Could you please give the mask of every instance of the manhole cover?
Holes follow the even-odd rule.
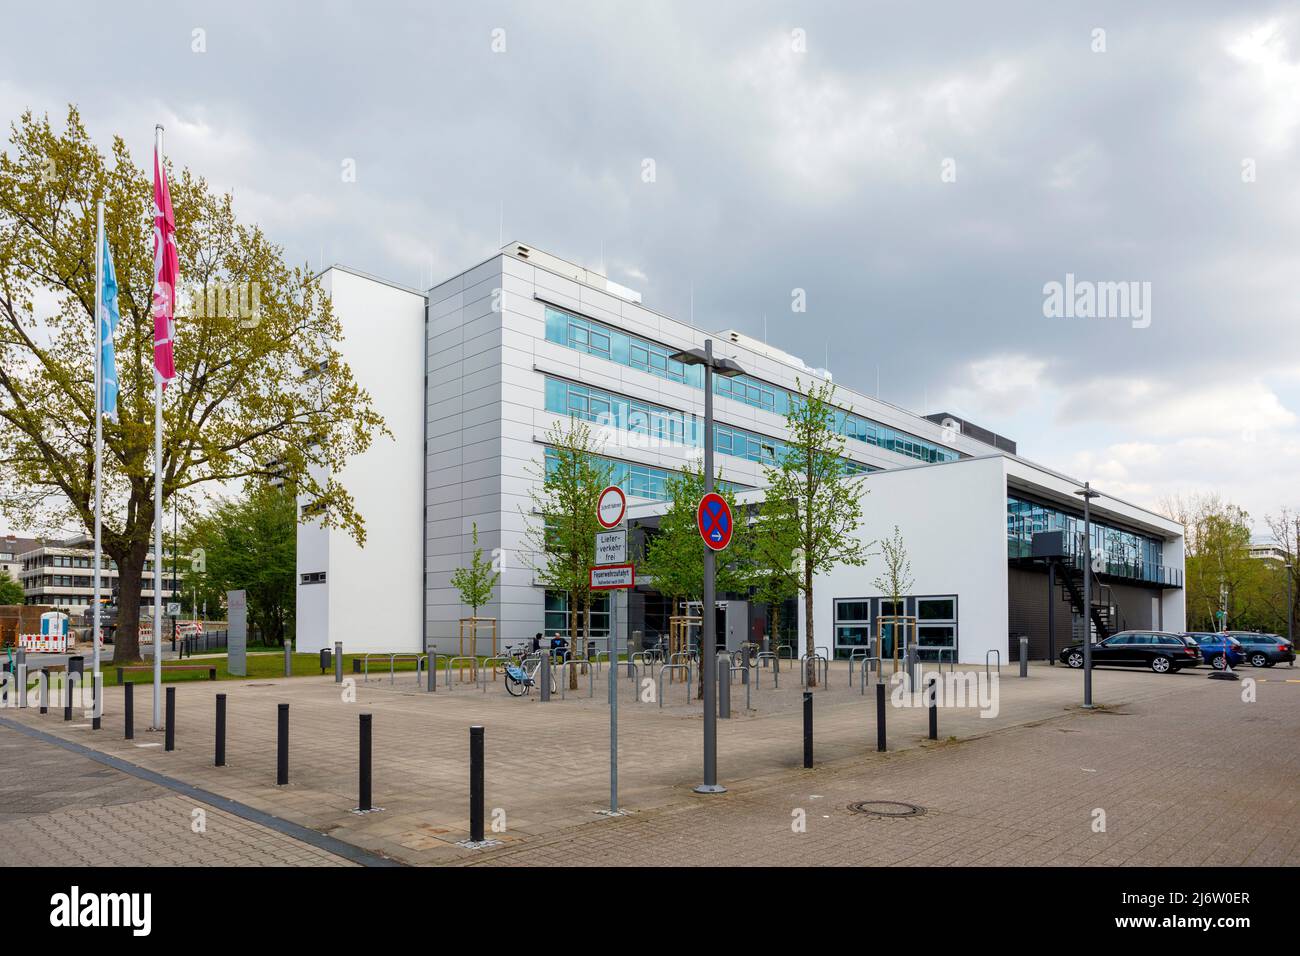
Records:
[[[858,802],[850,804],[848,808],[851,812],[886,817],[905,817],[922,815],[926,812],[923,807],[909,803],[892,801],[875,800]]]

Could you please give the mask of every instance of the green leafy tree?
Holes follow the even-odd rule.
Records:
[[[249,623],[260,631],[267,643],[282,644],[292,634],[296,601],[296,532],[297,508],[295,496],[289,488],[273,486],[252,478],[246,482],[242,498],[221,501],[214,509],[191,520],[186,540],[186,550],[203,549],[206,571],[187,574],[183,586],[193,583],[198,593],[222,596],[234,589],[247,591]]]
[[[697,461],[667,477],[665,484],[669,507],[660,520],[657,532],[647,540],[644,558],[639,562],[638,573],[652,579],[655,589],[671,599],[674,612],[681,601],[700,601],[703,595],[704,557],[705,545],[698,531],[697,511],[704,492],[703,462]],[[747,592],[749,586],[748,569],[743,554],[745,550],[743,520],[732,492],[725,487],[717,487],[717,493],[728,503],[736,522],[732,543],[717,555],[715,585],[718,594]]]
[[[474,617],[478,617],[478,608],[490,602],[492,591],[501,577],[499,571],[495,570],[492,561],[483,558],[483,549],[479,547],[476,521],[472,526],[473,555],[469,566],[456,569],[451,578],[451,584],[458,590],[462,603],[470,606]]]
[[[24,603],[24,592],[20,583],[13,579],[7,569],[0,569],[0,605],[19,605]]]
[[[837,431],[837,411],[834,405],[835,385],[812,383],[801,399],[792,401],[787,416],[787,448],[777,464],[766,468],[767,495],[788,503],[795,527],[791,537],[801,566],[796,585],[804,599],[806,624],[805,639],[807,656],[815,653],[813,602],[815,576],[838,565],[861,566],[867,561],[867,547],[855,534],[862,518],[863,477],[850,474],[843,461],[844,437]],[[811,668],[810,687],[816,684],[816,668]],[[802,383],[796,382],[798,390],[803,391]]]
[[[154,464],[152,168],[137,167],[120,136],[113,139],[109,158],[92,143],[75,108],[69,107],[64,131],[27,111],[12,128],[9,148],[0,155],[0,476],[0,512],[20,526],[93,526],[94,488],[95,221],[98,198],[106,202],[106,228],[118,281],[121,321],[116,336],[119,420],[104,426],[104,551],[117,562],[122,594],[137,594],[152,536],[155,470],[162,471],[164,510],[174,495],[265,473],[267,461],[312,500],[320,519],[364,542],[364,525],[347,491],[332,476],[387,429],[337,349],[343,330],[308,268],[291,268],[258,227],[237,220],[230,195],[218,195],[187,169],[169,176],[180,265],[175,353],[178,378],[166,389],[161,463]],[[138,660],[139,601],[122,601],[115,654],[118,661]]]
[[[798,527],[797,517],[790,501],[768,495],[764,498],[745,534],[745,556],[755,600],[767,605],[771,651],[778,653],[782,625],[781,614],[785,601],[798,596],[802,564],[797,557]]]
[[[1215,631],[1249,626],[1264,607],[1264,577],[1269,570],[1263,561],[1250,557],[1251,527],[1249,516],[1245,511],[1212,493],[1186,499],[1174,499],[1163,506],[1167,514],[1185,525],[1185,598],[1188,627],[1194,630]],[[1227,617],[1220,619],[1216,614],[1222,609]]]
[[[577,652],[580,606],[584,623],[584,645],[589,638],[591,600],[590,569],[595,559],[595,535],[602,530],[595,513],[599,494],[609,482],[610,468],[597,456],[595,442],[588,424],[572,417],[551,427],[544,439],[548,451],[542,463],[529,470],[537,482],[530,492],[532,512],[525,514],[526,561],[533,570],[537,582],[547,588],[565,592],[568,597],[571,648]],[[577,669],[570,668],[570,689],[577,689]]]
[[[1288,626],[1300,619],[1300,559],[1300,513],[1284,506],[1276,515],[1266,517],[1266,524],[1276,545],[1282,549],[1287,558],[1281,562],[1268,562],[1276,565],[1271,576],[1270,604],[1274,609],[1272,617],[1274,622],[1269,630],[1284,635],[1288,634]],[[1291,605],[1287,607],[1288,593],[1288,580]]]

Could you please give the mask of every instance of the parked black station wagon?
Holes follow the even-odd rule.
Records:
[[[1197,666],[1201,658],[1200,651],[1194,642],[1172,632],[1137,630],[1118,632],[1102,641],[1094,643],[1092,649],[1092,666],[1147,667],[1157,673],[1166,673],[1184,668]],[[1073,668],[1082,668],[1084,664],[1083,644],[1075,643],[1064,648],[1060,655],[1061,661]]]

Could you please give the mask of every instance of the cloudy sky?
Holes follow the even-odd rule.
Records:
[[[1170,493],[1216,490],[1261,518],[1285,504],[1300,507],[1300,337],[1295,290],[1300,183],[1300,12],[1293,3],[744,3],[648,3],[209,3],[68,4],[46,0],[11,7],[0,42],[0,115],[10,120],[28,106],[56,117],[73,101],[102,145],[118,132],[145,163],[157,121],[166,125],[169,157],[233,193],[241,215],[260,222],[295,260],[339,262],[413,286],[452,275],[514,238],[593,267],[642,292],[647,306],[711,328],[738,328],[828,368],[842,381],[917,411],[952,411],[1018,440],[1022,454],[1147,505]],[[1080,282],[1135,282],[1151,291],[1144,316],[1046,316],[1044,286],[1072,275]],[[794,289],[805,290],[807,313],[791,312]]]

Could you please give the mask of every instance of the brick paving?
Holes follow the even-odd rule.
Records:
[[[1189,693],[1166,696],[1011,729],[977,739],[886,755],[868,754],[824,768],[793,773],[775,782],[569,831],[529,845],[486,851],[469,865],[902,865],[1186,865],[1295,865],[1300,863],[1300,754],[1294,739],[1300,724],[1300,686],[1276,678],[1260,685],[1257,703],[1243,704],[1236,684],[1201,681]],[[924,815],[883,819],[851,812],[848,805],[866,799],[920,804]],[[1105,832],[1093,831],[1096,810],[1105,811]],[[797,811],[806,817],[804,833],[792,828]]]
[[[165,754],[148,725],[149,687],[137,687],[136,742],[122,741],[121,689],[108,689],[103,731],[96,732],[29,711],[5,710],[7,716],[405,863],[833,863],[1160,862],[1167,846],[1167,862],[1296,862],[1297,851],[1288,792],[1299,781],[1295,757],[1286,752],[1300,717],[1300,686],[1275,669],[1254,705],[1237,704],[1239,685],[1205,680],[1205,670],[1175,675],[1096,671],[1096,699],[1112,709],[1090,714],[1077,710],[1080,676],[1062,668],[1034,667],[1025,682],[1004,668],[998,717],[985,720],[976,709],[940,710],[940,744],[926,743],[924,710],[890,708],[888,755],[875,755],[874,701],[847,686],[844,664],[833,666],[830,687],[816,691],[817,770],[801,771],[801,689],[786,671],[778,692],[766,676],[746,714],[743,687],[733,688],[733,720],[719,721],[720,778],[731,792],[719,797],[699,798],[700,705],[685,705],[683,685],[672,687],[669,707],[632,702],[634,683],[620,679],[620,803],[633,814],[612,820],[596,814],[608,802],[608,713],[602,677],[589,701],[585,683],[565,700],[513,699],[492,682],[485,693],[466,683],[431,695],[416,688],[414,674],[356,683],[356,702],[346,702],[330,677],[178,685],[177,751]],[[487,811],[505,816],[500,848],[471,851],[455,845],[468,837],[467,727],[474,722],[487,726]],[[384,812],[356,816],[358,713],[374,713],[374,801]],[[865,799],[908,800],[928,808],[920,818],[884,821],[847,813],[848,802]],[[291,703],[290,785],[274,786],[276,703]],[[228,767],[213,768],[213,695],[229,695]],[[1187,812],[1189,824],[1170,840],[1161,828],[1170,811]],[[1099,806],[1109,814],[1107,834],[1092,834],[1090,813]],[[807,833],[789,831],[794,809],[807,811]]]
[[[258,824],[177,795],[157,785],[0,726],[0,866],[328,866],[351,865],[348,861]],[[195,810],[202,811],[203,832],[194,832]]]

